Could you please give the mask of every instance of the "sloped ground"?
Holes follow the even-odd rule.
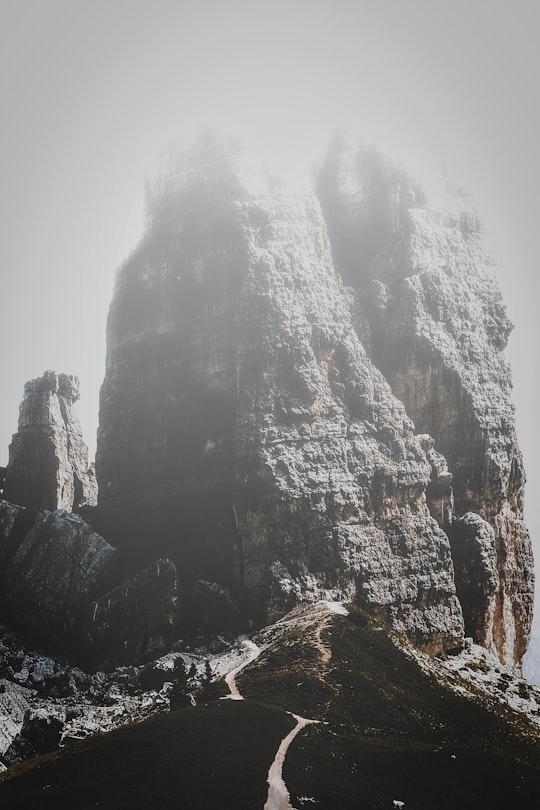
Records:
[[[7,808],[79,808],[83,809],[97,807],[124,810],[155,808],[162,810],[185,808],[234,808],[240,810],[264,806],[267,792],[266,775],[282,738],[293,727],[294,721],[283,712],[251,702],[216,701],[193,709],[182,709],[90,740],[54,755],[45,756],[15,768],[0,785],[0,803]]]
[[[450,672],[448,685],[439,671],[435,674],[394,643],[385,632],[358,610],[344,617],[320,607],[296,611],[286,619],[254,637],[263,650],[258,659],[239,674],[238,682],[245,701],[215,700],[197,707],[178,710],[85,742],[14,768],[0,779],[0,803],[6,808],[146,808],[262,810],[267,794],[266,775],[281,741],[295,724],[287,710],[322,722],[307,727],[296,737],[287,754],[283,773],[293,807],[327,810],[394,808],[401,801],[405,808],[538,808],[540,800],[540,734],[531,721],[469,686],[470,697],[455,690],[456,676]]]
[[[536,727],[526,718],[472,687],[462,687],[470,696],[455,692],[456,682],[451,672],[445,684],[441,665],[434,664],[437,675],[419,666],[416,660],[393,643],[389,636],[358,611],[346,617],[335,616],[321,636],[333,653],[323,679],[313,658],[314,641],[311,636],[290,631],[286,642],[270,646],[244,676],[240,686],[246,697],[260,698],[263,693],[271,691],[274,701],[285,708],[292,705],[302,713],[319,711],[326,723],[309,727],[291,750],[285,763],[284,776],[294,808],[313,807],[329,810],[392,808],[395,802],[403,802],[405,808],[538,808],[540,799],[540,736]]]

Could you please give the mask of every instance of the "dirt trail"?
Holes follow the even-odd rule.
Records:
[[[320,653],[323,673],[327,671],[332,655],[330,647],[326,646],[322,639],[322,632],[326,627],[330,619],[332,614],[348,615],[348,612],[341,602],[330,602],[326,601],[324,603],[329,609],[331,611],[319,625],[316,632],[316,646]]]
[[[264,810],[294,810],[290,802],[290,796],[282,776],[282,772],[286,754],[291,743],[297,734],[307,725],[319,722],[320,721],[304,718],[293,714],[292,716],[296,719],[297,724],[282,741],[279,747],[275,758],[269,770],[267,782],[269,786],[267,801],[264,806]]]
[[[240,700],[244,699],[239,690],[236,682],[236,678],[241,671],[258,657],[262,651],[256,644],[247,638],[242,639],[245,648],[250,650],[250,655],[247,659],[234,669],[229,672],[225,677],[225,681],[229,689],[230,693],[225,699]]]
[[[304,718],[289,712],[296,719],[296,725],[282,740],[268,774],[267,781],[269,786],[267,800],[264,806],[264,810],[294,810],[290,802],[290,796],[283,778],[283,767],[286,755],[290,745],[298,733],[308,725],[321,722],[317,720]],[[347,616],[348,612],[342,603],[326,601],[322,603],[329,611],[322,619],[317,628],[315,636],[317,648],[320,652],[323,671],[327,670],[331,659],[331,649],[324,644],[321,635],[333,613]],[[234,700],[241,700],[245,699],[237,687],[236,678],[240,672],[257,658],[263,650],[245,636],[242,640],[245,649],[249,650],[248,658],[228,673],[225,678],[230,694],[225,697]]]

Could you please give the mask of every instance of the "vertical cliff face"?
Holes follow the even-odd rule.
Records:
[[[493,265],[486,253],[475,215],[465,200],[455,197],[452,209],[439,211],[427,208],[423,195],[411,180],[372,150],[356,150],[336,140],[321,174],[319,192],[338,268],[352,289],[358,306],[370,323],[370,353],[419,430],[434,437],[436,449],[446,457],[452,477],[454,507],[435,514],[451,538],[458,594],[465,613],[466,632],[483,645],[496,651],[503,662],[519,662],[526,649],[532,615],[533,572],[530,541],[523,523],[523,467],[515,433],[510,374],[503,352],[511,329],[493,275]],[[364,250],[357,246],[369,232],[375,235]]]
[[[526,648],[532,612],[532,558],[522,514],[523,470],[515,435],[509,373],[503,354],[510,329],[472,211],[466,208],[442,212],[429,208],[421,188],[371,150],[358,151],[336,141],[320,174],[317,195],[291,195],[269,179],[238,147],[209,138],[150,188],[148,229],[140,245],[119,272],[108,323],[106,374],[101,394],[97,463],[100,531],[142,562],[166,554],[174,559],[186,595],[200,579],[217,592],[227,588],[245,616],[260,622],[274,618],[303,598],[342,598],[358,600],[431,653],[460,645],[464,630],[509,663],[519,663]]]
[[[155,189],[149,212],[149,228],[138,249],[119,272],[107,326],[107,368],[101,394],[96,466],[100,493],[100,513],[105,533],[138,557],[152,559],[159,553],[172,553],[180,565],[179,575],[189,581],[198,577],[230,584],[234,581],[236,531],[234,527],[233,496],[235,473],[235,430],[237,407],[237,316],[241,289],[248,267],[247,247],[241,215],[242,202],[253,193],[245,178],[254,171],[240,156],[220,153],[219,148],[207,142],[192,165],[186,165],[161,188]]]
[[[24,398],[20,407],[18,431],[13,437],[10,449],[4,487],[4,498],[11,502],[37,510],[43,508],[53,510],[59,508],[69,511],[80,506],[96,504],[97,486],[93,469],[88,465],[88,452],[73,405],[79,398],[79,382],[77,377],[48,371],[40,378],[30,381],[25,385]]]
[[[229,587],[247,615],[262,621],[286,610],[300,599],[325,596],[356,599],[384,617],[426,649],[436,651],[461,644],[464,623],[456,594],[448,538],[427,510],[426,491],[441,476],[429,437],[415,435],[414,425],[359,341],[355,303],[334,268],[326,226],[318,201],[312,196],[292,196],[270,185],[240,151],[207,142],[179,168],[177,175],[154,195],[148,231],[140,246],[119,272],[108,324],[107,370],[101,396],[97,462],[101,519],[105,535],[143,557],[166,553],[173,557],[185,584],[204,578]]]

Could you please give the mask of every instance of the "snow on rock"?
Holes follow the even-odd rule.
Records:
[[[127,723],[135,722],[156,712],[170,709],[169,691],[174,679],[174,663],[181,658],[187,671],[193,666],[193,677],[196,685],[203,680],[207,656],[184,653],[172,653],[145,666],[122,667],[107,673],[101,672],[87,673],[63,660],[55,659],[24,647],[20,640],[11,633],[1,633],[0,638],[0,731],[0,761],[9,764],[32,756],[57,742],[61,746],[94,734],[107,732]],[[148,678],[147,672],[152,666],[161,669],[162,677]]]
[[[480,689],[502,703],[506,704],[515,710],[527,715],[534,723],[540,726],[540,687],[533,685],[519,675],[514,668],[501,664],[498,657],[481,646],[469,642],[463,651],[457,655],[449,657],[442,662],[443,667],[449,672],[457,674],[465,681]]]
[[[540,727],[540,689],[521,677],[515,667],[507,666],[501,663],[497,655],[474,643],[468,637],[465,647],[461,652],[442,658],[433,658],[425,655],[403,639],[394,636],[394,641],[407,655],[415,660],[424,671],[435,676],[441,684],[474,701],[478,699],[478,691],[506,706],[528,717],[534,723]]]

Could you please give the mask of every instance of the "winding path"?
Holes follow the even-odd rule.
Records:
[[[342,615],[348,615],[348,611],[342,603],[326,601],[323,604],[327,606],[330,612],[319,625],[316,632],[316,646],[320,653],[323,672],[326,672],[332,656],[331,648],[324,644],[321,634],[327,625],[330,618],[331,613]]]
[[[247,666],[255,660],[259,656],[262,651],[256,644],[246,637],[245,636],[242,640],[244,647],[250,650],[250,656],[243,662],[226,675],[225,680],[231,694],[225,696],[225,699],[238,700],[244,700],[243,696],[240,692],[237,685],[236,680],[237,675]]]
[[[290,802],[290,795],[284,782],[282,773],[285,757],[288,749],[295,736],[306,726],[320,721],[303,718],[297,715],[287,712],[296,719],[297,724],[282,741],[279,747],[275,758],[269,770],[267,781],[269,785],[267,800],[264,806],[264,810],[294,810]]]
[[[292,713],[288,712],[296,721],[296,725],[282,740],[268,773],[267,781],[269,786],[267,799],[263,810],[294,810],[290,802],[290,795],[283,779],[283,767],[288,748],[298,733],[308,725],[321,722],[317,720],[304,718]],[[245,649],[250,650],[248,658],[232,670],[224,677],[230,693],[223,699],[240,700],[245,700],[237,687],[236,678],[240,672],[258,657],[263,650],[245,636],[242,640]],[[331,657],[331,649],[324,644],[321,633],[328,620],[329,614],[317,627],[316,636],[316,645],[321,655],[322,667],[323,671],[327,670]],[[324,603],[331,613],[347,615],[348,611],[341,603],[325,601]]]

